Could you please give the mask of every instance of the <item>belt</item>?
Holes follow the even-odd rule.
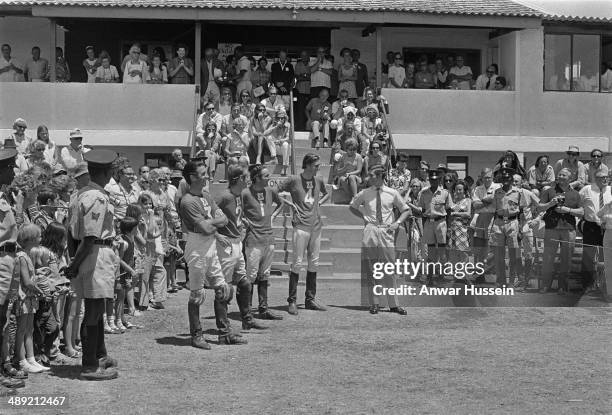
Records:
[[[15,253],[16,251],[16,244],[12,243],[8,243],[0,247],[0,253]]]
[[[518,219],[519,215],[517,214],[510,216],[506,216],[495,214],[496,218],[501,219],[505,221],[508,221]]]
[[[101,245],[111,247],[113,244],[113,239],[95,239],[94,242],[95,245]]]
[[[429,221],[436,222],[443,220],[447,219],[446,218],[445,216],[440,216],[442,217],[427,217],[428,222]]]

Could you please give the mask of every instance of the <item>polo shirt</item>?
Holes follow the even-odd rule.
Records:
[[[580,200],[580,204],[584,209],[584,219],[587,221],[593,222],[600,224],[601,222],[596,213],[604,207],[604,206],[600,206],[599,199],[602,190],[593,184],[583,187],[579,192]],[[603,197],[604,205],[612,202],[612,195],[609,186],[605,185],[603,189]]]
[[[279,191],[285,191],[291,194],[292,203],[295,207],[293,214],[293,226],[305,228],[309,229],[315,227],[322,226],[319,209],[319,202],[321,195],[325,196],[327,193],[322,177],[317,177],[307,180],[300,174],[291,177],[279,184]]]
[[[273,243],[272,215],[275,209],[273,205],[280,206],[282,202],[277,191],[270,187],[266,187],[262,190],[255,190],[252,186],[243,190],[241,195],[242,199],[246,226],[246,235],[245,242],[247,246],[263,243]]]

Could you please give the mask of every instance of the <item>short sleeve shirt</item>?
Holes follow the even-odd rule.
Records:
[[[398,191],[387,186],[383,186],[378,190],[374,185],[359,192],[353,199],[350,206],[356,209],[361,209],[365,223],[377,224],[376,214],[377,194],[380,191],[381,205],[382,221],[381,225],[390,225],[395,221],[394,208],[397,208],[401,213],[409,209],[405,202],[402,198]]]
[[[453,66],[455,67],[451,68],[449,74],[452,74],[458,76],[472,75],[473,74],[470,67],[465,65],[460,68],[457,66]],[[469,81],[459,81],[459,89],[470,89],[470,85]]]
[[[564,206],[574,209],[580,207],[580,201],[581,203],[580,194],[575,190],[570,188],[569,190],[565,192],[557,185],[557,186],[549,188],[542,192],[540,196],[540,203],[547,203],[551,201],[556,195],[561,194],[565,195],[565,201]],[[557,225],[556,229],[574,229],[574,224],[568,222],[564,219],[565,215],[562,216]]]
[[[260,243],[270,242],[273,240],[272,219],[272,214],[274,210],[273,204],[280,206],[282,203],[277,191],[270,187],[266,187],[262,190],[255,190],[252,186],[242,191],[242,198],[247,231],[245,241],[247,246]]]
[[[241,196],[236,196],[226,189],[215,201],[218,206],[228,219],[228,223],[223,227],[218,229],[219,234],[232,238],[240,238],[243,227],[243,205]]]
[[[304,179],[302,175],[295,175],[279,185],[279,190],[289,192],[296,209],[293,213],[293,226],[296,227],[310,228],[322,225],[319,210],[319,201],[322,195],[327,194],[323,180],[319,177],[314,177],[309,180]]]
[[[114,216],[114,209],[105,190],[95,183],[91,182],[83,188],[77,197],[76,216],[76,228],[73,237],[78,240],[83,240],[87,237],[92,237],[105,240],[115,237],[115,229],[113,220]]]
[[[117,70],[115,66],[111,65],[107,68],[105,68],[102,66],[98,67],[95,74],[95,78],[100,78],[104,80],[105,81],[114,81],[119,79],[119,75]]]
[[[208,192],[204,192],[201,196],[196,196],[190,193],[184,194],[180,201],[179,214],[182,220],[182,227],[184,232],[194,232],[196,224],[197,224],[203,220],[209,220],[223,215],[223,213],[218,207],[212,196]]]
[[[511,216],[519,214],[521,209],[528,206],[528,201],[517,187],[512,186],[507,192],[501,187],[495,190],[494,195],[494,200],[493,204],[496,214],[500,216]]]
[[[318,99],[313,99],[310,112],[310,118],[313,120],[320,120],[324,113],[327,112],[331,115],[331,105],[328,101],[322,102]]]
[[[431,188],[426,188],[421,190],[418,197],[418,201],[417,205],[423,210],[423,216],[435,218],[444,217],[447,215],[446,209],[452,207],[452,199],[449,192],[445,189],[438,187],[435,192],[432,192]]]

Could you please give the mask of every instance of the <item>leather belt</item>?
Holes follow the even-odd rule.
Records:
[[[429,221],[436,222],[443,220],[447,219],[446,218],[445,216],[440,216],[442,217],[427,217],[428,222]]]
[[[496,218],[501,219],[505,221],[508,221],[518,219],[519,215],[517,214],[509,216],[505,216],[496,214]]]
[[[95,239],[94,242],[95,245],[101,245],[111,247],[113,244],[113,239]]]

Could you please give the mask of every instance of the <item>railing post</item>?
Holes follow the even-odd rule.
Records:
[[[295,157],[295,141],[294,118],[294,103],[293,86],[289,91],[290,93],[290,147],[291,171],[292,175],[296,174],[296,170],[295,165],[296,164]]]
[[[56,35],[57,27],[55,18],[50,18],[49,21],[50,28],[49,59],[49,82],[56,82],[56,66],[57,62],[56,49],[56,40],[57,42]]]

